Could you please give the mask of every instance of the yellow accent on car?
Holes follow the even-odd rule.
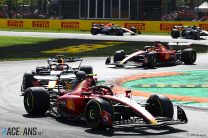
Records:
[[[69,98],[68,100],[67,98],[67,102],[66,105],[67,109],[72,110],[74,109],[74,103],[73,99]]]
[[[55,80],[51,81],[49,81],[48,86],[49,89],[51,89],[55,88],[57,81]]]

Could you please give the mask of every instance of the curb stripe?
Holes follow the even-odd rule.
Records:
[[[138,85],[133,85],[132,87],[147,88],[208,88],[208,84],[136,84]]]

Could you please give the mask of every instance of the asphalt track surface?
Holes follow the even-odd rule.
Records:
[[[203,39],[199,40],[183,39],[173,39],[169,36],[155,35],[141,35],[131,36],[128,34],[124,34],[124,36],[114,36],[98,35],[85,34],[69,33],[55,33],[37,32],[18,32],[4,31],[0,31],[0,36],[25,36],[38,37],[57,38],[75,39],[79,39],[96,40],[109,40],[128,41],[141,41],[152,42],[156,41],[167,42],[190,42],[196,44],[208,45],[208,37],[200,37]]]
[[[115,128],[115,132],[102,131],[94,130],[87,128],[85,124],[83,124],[61,120],[57,120],[51,116],[37,117],[29,117],[24,109],[23,102],[23,97],[19,95],[21,94],[20,89],[23,73],[33,70],[36,66],[41,65],[46,65],[46,60],[35,60],[33,61],[18,61],[0,62],[0,129],[0,137],[16,137],[14,136],[2,136],[2,132],[3,128],[16,127],[24,128],[27,127],[37,127],[37,131],[42,133],[41,135],[29,136],[18,136],[21,137],[38,137],[43,138],[69,137],[78,138],[85,137],[89,138],[110,137],[144,137],[150,138],[157,137],[168,138],[201,137],[208,137],[208,118],[207,120],[208,112],[208,108],[183,107],[187,115],[189,121],[188,124],[171,126],[159,128],[145,128],[147,127],[137,128],[128,127],[122,128]],[[207,61],[208,57],[208,54],[199,54],[196,64],[191,66],[185,65],[181,65],[169,67],[160,67],[156,69],[130,68],[123,69],[121,68],[107,67],[104,65],[105,57],[93,58],[85,58],[82,65],[92,65],[94,69],[94,73],[98,74],[98,80],[110,80],[130,75],[142,73],[160,72],[167,71],[194,70],[200,70],[207,69],[208,65]],[[72,65],[76,67],[75,63]]]

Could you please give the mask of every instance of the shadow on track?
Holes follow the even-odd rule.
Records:
[[[106,136],[128,136],[126,137],[133,136],[157,136],[161,135],[177,133],[182,132],[187,132],[187,131],[175,128],[168,126],[165,126],[161,127],[117,127],[112,130],[104,130],[90,129],[84,130],[88,133],[101,135]]]

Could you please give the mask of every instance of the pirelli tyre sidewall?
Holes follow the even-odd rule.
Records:
[[[91,30],[91,34],[93,35],[97,35],[99,32],[99,28],[97,27],[92,27]]]
[[[94,98],[96,99],[91,99],[87,104],[85,110],[85,116],[86,122],[89,127],[94,129],[98,129],[111,128],[112,126],[114,112],[113,111],[113,107],[109,101],[105,99],[99,98]],[[109,115],[108,118],[109,116],[108,120],[102,117],[102,113],[104,112]]]
[[[24,91],[26,91],[27,88],[32,87],[33,87],[33,84],[32,83],[34,79],[33,76],[35,76],[31,73],[24,73],[23,77],[22,86],[21,90]]]
[[[191,48],[187,48],[189,49],[184,49],[182,52],[182,53],[181,57],[182,55],[181,59],[183,63],[184,62],[186,64],[190,64],[188,65],[194,64],[197,58],[197,54],[196,51],[195,51]]]
[[[155,68],[157,61],[156,57],[156,53],[152,52],[146,54],[147,62],[145,66],[149,68]]]
[[[167,117],[171,119],[173,118],[174,112],[173,104],[172,103],[168,97],[162,95],[158,95],[155,94],[151,95],[148,99],[146,103],[147,103],[146,107],[144,108],[147,110],[155,117]]]
[[[79,67],[81,68],[78,70],[83,71],[87,74],[93,74],[93,67],[89,65],[84,65]]]
[[[175,29],[174,28],[171,32],[171,37],[175,39],[179,37],[180,35],[180,34],[179,30]]]
[[[123,50],[119,50],[115,52],[113,59],[114,63],[116,63],[123,60],[125,57],[125,51]]]
[[[193,31],[193,39],[195,40],[199,40],[200,38],[200,33],[197,31]]]
[[[40,87],[31,87],[27,89],[24,95],[24,106],[27,113],[31,115],[41,115],[45,114],[49,107],[50,102],[50,98],[49,94],[44,88]]]

